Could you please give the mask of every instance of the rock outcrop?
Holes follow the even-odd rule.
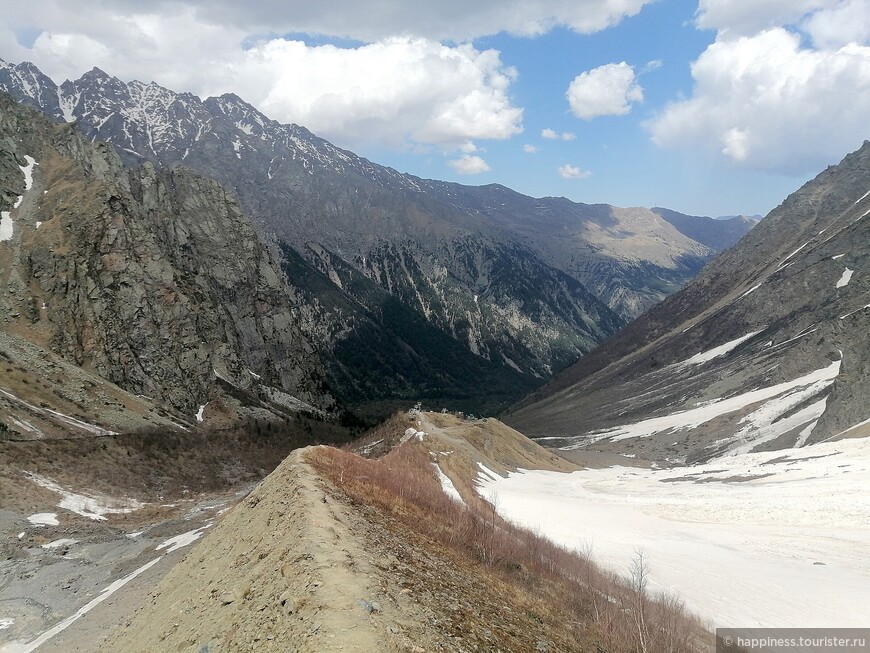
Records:
[[[157,170],[149,163],[135,170],[124,167],[111,145],[88,143],[71,125],[55,125],[36,112],[5,97],[0,98],[0,195],[12,232],[0,245],[0,302],[2,327],[44,345],[78,365],[91,370],[131,392],[158,398],[187,413],[207,402],[216,380],[253,391],[266,384],[321,408],[331,405],[315,350],[299,329],[298,299],[231,195],[221,186],[186,169]]]

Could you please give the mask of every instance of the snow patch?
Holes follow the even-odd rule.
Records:
[[[54,410],[38,407],[19,398],[6,390],[0,389],[0,393],[9,399],[38,413],[55,419],[67,426],[83,430],[94,435],[116,435],[115,432],[92,425]]]
[[[839,317],[840,321],[860,311],[865,310],[868,308],[870,308],[870,304],[868,304],[855,310],[845,314]]]
[[[78,543],[78,540],[66,538],[63,538],[41,545],[41,548],[46,549],[53,549],[71,545]]]
[[[763,283],[764,282],[761,282],[752,287],[743,293],[738,299],[741,299],[749,295],[759,288]]]
[[[854,271],[847,267],[846,267],[839,280],[837,282],[835,287],[839,289],[848,285],[852,277]]]
[[[0,212],[0,242],[11,240],[14,232],[14,223],[11,218],[9,211]]]
[[[841,254],[832,256],[832,260],[837,260],[845,256],[845,253]]]
[[[791,415],[784,417],[788,412],[819,393],[830,384],[832,380],[818,382],[802,390],[787,394],[767,402],[758,409],[741,420],[741,424],[745,424],[734,436],[718,441],[716,445],[727,445],[729,448],[726,455],[731,456],[749,452],[759,445],[773,440],[793,430],[811,423],[815,424],[826,410],[827,397],[818,400]],[[802,445],[810,435],[811,429],[804,439]],[[802,446],[796,442],[794,446]]]
[[[677,411],[670,414],[608,429],[583,438],[582,443],[565,446],[565,450],[575,449],[584,446],[589,442],[605,439],[614,441],[651,436],[657,433],[672,431],[679,431],[695,428],[715,418],[741,409],[758,402],[774,398],[799,388],[814,387],[818,392],[831,384],[839,373],[841,360],[837,360],[824,368],[816,370],[794,380],[755,390],[683,411]]]
[[[4,630],[10,628],[15,622],[15,620],[10,618],[0,618],[0,630]]]
[[[437,463],[433,462],[432,464],[435,470],[438,479],[444,492],[450,499],[463,505],[466,505],[461,495],[456,488],[452,481],[441,469]]]
[[[740,344],[749,339],[762,332],[764,328],[750,333],[707,351],[698,354],[676,365],[681,366],[698,365],[728,354]]]
[[[419,431],[414,428],[408,428],[400,439],[400,444],[407,442],[413,439],[418,441],[422,441],[427,434],[423,431]]]
[[[478,484],[487,480],[494,480],[502,477],[492,470],[491,470],[482,463],[478,462],[476,463],[481,472],[478,475]]]
[[[28,517],[27,520],[32,524],[38,526],[48,525],[51,526],[55,526],[59,525],[56,513],[38,513]]]
[[[33,482],[39,486],[61,495],[61,500],[58,504],[59,507],[96,521],[106,520],[106,514],[122,514],[129,513],[142,508],[145,504],[133,499],[118,499],[97,495],[90,496],[69,491],[51,479],[25,470],[24,474]]]
[[[34,166],[39,165],[31,156],[25,155],[24,157],[27,163],[27,166],[19,166],[19,167],[24,175],[25,181],[25,191],[29,191],[32,187],[33,183],[33,170]]]
[[[156,550],[166,549],[166,554],[171,553],[179,549],[187,546],[199,539],[202,535],[204,530],[213,524],[210,522],[204,526],[168,539],[157,546]]]
[[[206,402],[206,404],[199,406],[199,408],[195,416],[197,422],[201,422],[200,423],[204,421],[204,411],[209,402]]]

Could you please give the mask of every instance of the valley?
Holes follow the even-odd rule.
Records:
[[[806,183],[762,219],[715,220],[660,208],[625,207],[529,197],[497,184],[470,186],[402,174],[333,145],[297,124],[276,122],[233,93],[206,98],[111,76],[99,68],[59,85],[31,63],[0,63],[0,634],[0,653],[155,651],[226,653],[238,651],[456,651],[665,653],[714,650],[716,627],[864,627],[870,610],[870,538],[865,491],[870,475],[868,240],[870,141]]]

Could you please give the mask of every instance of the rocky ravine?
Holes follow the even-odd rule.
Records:
[[[313,348],[300,329],[296,297],[232,197],[219,185],[183,169],[157,171],[149,164],[135,171],[124,168],[111,146],[88,144],[71,126],[57,126],[33,110],[2,96],[0,100],[0,194],[7,230],[0,244],[0,309],[5,330],[52,350],[80,366],[93,371],[129,391],[162,400],[190,415],[207,402],[218,377],[244,389],[270,386],[286,394],[285,403],[293,404],[292,396],[324,408],[332,401],[322,386],[323,373]]]

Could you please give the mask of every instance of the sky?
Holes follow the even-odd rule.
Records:
[[[234,92],[275,120],[298,123],[338,145],[380,163],[414,175],[475,185],[499,183],[532,196],[564,196],[579,202],[635,206],[661,206],[696,215],[765,214],[806,181],[860,146],[870,134],[870,0],[442,0],[437,3],[418,0],[248,0],[77,0],[0,0],[0,58],[9,62],[32,61],[57,82],[75,78],[96,66],[124,80],[154,81],[173,90],[205,96]]]

